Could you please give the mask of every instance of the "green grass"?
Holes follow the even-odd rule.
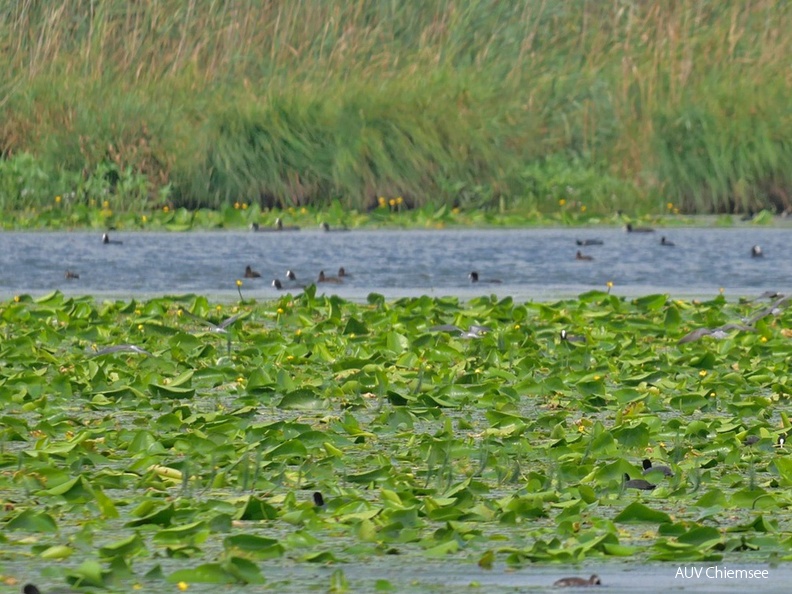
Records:
[[[386,559],[395,591],[428,591],[413,582],[411,569],[441,562],[465,575],[498,562],[516,570],[535,563],[669,562],[669,567],[696,561],[739,563],[789,560],[792,463],[777,437],[790,432],[789,309],[759,320],[754,331],[730,330],[724,338],[679,343],[690,330],[738,321],[767,306],[757,302],[688,302],[655,295],[629,300],[599,291],[552,303],[521,303],[484,296],[461,305],[456,299],[424,297],[388,302],[376,294],[359,305],[309,290],[270,302],[215,305],[196,295],[137,301],[96,301],[54,293],[35,299],[23,295],[0,304],[0,408],[0,541],[3,545],[2,579],[128,592],[137,584],[150,591],[183,581],[198,592],[222,584],[266,583],[272,591],[322,590],[348,581],[351,590],[372,590],[377,573],[345,578],[344,569],[359,563],[369,568]],[[648,476],[657,489],[641,493],[623,489],[622,474],[640,475],[642,458],[672,466],[675,477]],[[473,341],[431,329],[436,324],[486,324],[491,331]],[[218,322],[236,314],[227,340],[184,311]],[[561,341],[561,330],[586,338],[586,343]],[[135,344],[143,351],[103,351],[118,344]],[[281,583],[284,565],[301,578]],[[323,493],[325,507],[314,506],[313,493]]]
[[[138,212],[163,206],[214,209],[238,201],[269,207],[326,207],[336,200],[361,212],[376,205],[379,197],[402,197],[406,207],[442,206],[524,213],[554,211],[559,200],[575,200],[601,215],[620,209],[638,213],[664,212],[667,201],[688,214],[789,208],[792,124],[788,70],[792,8],[769,0],[683,3],[507,2],[437,0],[415,3],[304,0],[292,3],[251,1],[132,4],[118,0],[51,5],[24,0],[0,19],[0,52],[8,67],[0,89],[0,154],[0,208],[5,212],[49,204],[55,194],[74,194],[78,201],[115,199],[114,209]]]

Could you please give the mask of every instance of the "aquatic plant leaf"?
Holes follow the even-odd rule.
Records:
[[[53,517],[45,512],[40,512],[30,509],[24,509],[14,516],[3,525],[4,530],[12,531],[35,532],[39,532],[48,533],[55,532],[59,529]]]
[[[785,457],[776,457],[772,462],[772,466],[774,466],[779,476],[781,486],[789,487],[792,486],[792,459]]]
[[[199,583],[224,584],[245,583],[226,568],[225,564],[217,563],[206,563],[193,568],[178,570],[172,573],[166,578],[169,583]]]
[[[131,535],[118,541],[99,548],[98,552],[100,557],[106,559],[116,557],[129,557],[145,550],[145,543],[136,531]]]
[[[775,520],[769,520],[760,514],[751,522],[727,528],[726,532],[756,532],[773,533],[778,532],[778,522]]]
[[[311,390],[305,389],[299,389],[287,393],[282,398],[278,404],[278,408],[286,410],[314,410],[328,407],[326,401],[317,393]]]
[[[194,397],[196,392],[194,388],[165,385],[154,383],[147,385],[152,396],[160,398],[190,398]]]
[[[107,585],[106,581],[111,571],[103,570],[102,566],[97,562],[90,560],[86,560],[75,569],[69,571],[66,576],[66,581],[71,585],[75,587],[88,587],[105,588]]]
[[[144,516],[134,520],[128,521],[124,526],[131,527],[138,527],[146,525],[151,525],[166,526],[170,525],[175,514],[175,509],[173,504],[168,505],[168,506],[152,512]]]
[[[279,540],[255,535],[243,534],[226,537],[222,543],[227,554],[261,560],[278,558],[284,554],[285,549]]]
[[[239,520],[249,521],[272,520],[277,517],[277,509],[263,500],[254,496],[248,496],[245,500],[243,507],[239,511],[236,517]]]
[[[638,502],[632,502],[614,518],[614,522],[625,523],[635,522],[658,523],[671,523],[671,518],[667,513],[654,510]]]

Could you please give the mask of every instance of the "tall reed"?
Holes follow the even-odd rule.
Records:
[[[413,204],[438,203],[551,207],[580,168],[624,181],[626,196],[602,195],[604,185],[574,188],[581,201],[606,209],[624,206],[640,194],[643,208],[674,201],[687,210],[702,212],[788,206],[792,172],[789,56],[792,7],[767,0],[738,0],[658,3],[552,2],[548,0],[429,0],[421,2],[330,0],[201,0],[146,2],[80,0],[58,3],[19,0],[0,15],[0,49],[8,74],[0,84],[0,151],[6,157],[30,151],[46,171],[69,170],[87,176],[105,162],[147,175],[153,197],[159,187],[172,183],[171,201],[192,206],[217,206],[230,199],[244,198],[265,204],[321,204],[338,197],[349,207],[364,208],[380,195],[402,195]],[[536,194],[536,176],[548,171],[541,185],[550,189]],[[568,163],[568,174],[558,176],[558,162]]]

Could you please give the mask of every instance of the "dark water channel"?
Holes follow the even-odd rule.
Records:
[[[713,296],[722,287],[729,296],[748,295],[767,290],[792,291],[792,228],[745,227],[741,228],[669,228],[650,233],[629,233],[617,228],[568,229],[416,230],[375,230],[326,233],[320,231],[274,232],[114,232],[112,238],[124,243],[103,245],[100,232],[0,232],[0,298],[23,293],[38,294],[57,289],[69,294],[140,298],[165,294],[198,293],[218,299],[237,299],[235,279],[242,279],[245,298],[267,299],[278,294],[270,282],[278,277],[288,290],[299,290],[285,281],[286,269],[294,270],[300,283],[314,282],[320,270],[334,276],[341,266],[354,275],[342,284],[321,284],[320,290],[360,301],[373,291],[391,298],[424,294],[469,297],[492,293],[524,300],[570,296],[592,289],[604,289],[608,281],[614,282],[613,293],[627,295],[667,292],[675,296]],[[475,269],[482,280],[499,279],[501,284],[469,283],[468,274]],[[603,245],[578,247],[575,239],[598,239]],[[261,278],[243,279],[247,264],[261,274]],[[765,256],[753,259],[750,253],[752,245],[761,245]],[[576,261],[577,249],[594,260]],[[65,279],[67,269],[80,275],[78,279]],[[660,245],[661,236],[674,243],[674,247]]]

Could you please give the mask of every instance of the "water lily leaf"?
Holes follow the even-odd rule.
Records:
[[[342,334],[347,335],[363,335],[368,334],[368,329],[366,325],[361,321],[354,317],[350,317],[347,321]]]
[[[131,535],[117,542],[101,547],[98,552],[100,557],[104,558],[123,557],[127,557],[132,556],[140,552],[145,550],[145,544],[139,535],[136,532]]]
[[[230,584],[241,582],[237,576],[227,570],[227,569],[222,563],[206,563],[193,568],[179,570],[172,573],[167,577],[167,581],[171,583],[180,583],[178,582],[193,583]]]
[[[450,554],[458,552],[460,547],[458,540],[454,538],[428,548],[424,551],[426,556],[432,558],[443,557]]]
[[[320,563],[324,564],[331,563],[337,563],[341,561],[331,552],[329,551],[320,551],[318,552],[310,553],[305,555],[301,557],[301,560],[306,562],[313,563]]]
[[[166,385],[151,383],[148,386],[150,392],[154,397],[165,398],[192,398],[195,394],[195,388]]]
[[[74,549],[65,545],[55,545],[45,549],[39,555],[42,559],[53,560],[60,560],[68,558],[74,553]]]
[[[239,557],[232,556],[225,561],[224,565],[229,573],[235,576],[240,583],[249,584],[262,584],[266,581],[259,568],[256,564],[247,559]]]
[[[655,294],[639,298],[633,301],[638,308],[648,311],[660,311],[668,300],[668,295],[662,294]]]
[[[669,515],[664,512],[654,510],[638,502],[633,502],[618,514],[614,519],[615,522],[624,523],[638,522],[657,523],[670,523],[671,519]]]
[[[710,489],[693,504],[696,506],[706,508],[724,508],[728,506],[728,502],[723,492],[718,489]]]
[[[779,475],[781,486],[787,487],[792,486],[792,460],[788,457],[783,457],[779,456],[774,459],[772,463]]]
[[[160,544],[186,544],[195,545],[204,542],[209,534],[208,525],[203,521],[199,521],[191,523],[168,528],[158,531],[153,537],[154,542]]]
[[[607,542],[602,545],[603,552],[610,556],[623,557],[630,557],[636,554],[640,549],[637,547],[624,545],[613,543],[607,543]]]
[[[72,502],[80,501],[82,502],[94,499],[93,491],[89,483],[81,476],[72,479],[45,491],[48,495],[62,496],[65,500]]]
[[[681,543],[694,545],[702,549],[710,548],[721,541],[721,535],[719,531],[713,527],[704,526],[693,528],[684,534],[677,537],[677,542]]]
[[[77,587],[91,587],[104,588],[106,585],[106,578],[110,572],[103,570],[101,565],[94,561],[86,560],[76,569],[68,572],[66,576],[66,581],[71,585]]]
[[[727,528],[727,532],[771,532],[773,533],[778,532],[778,522],[773,519],[768,519],[760,514],[751,522]]]
[[[4,530],[12,531],[16,530],[26,532],[43,532],[47,533],[54,532],[58,530],[56,522],[50,515],[45,512],[40,512],[30,509],[25,509],[13,517],[3,526]]]
[[[279,540],[255,535],[240,534],[227,537],[223,542],[224,548],[229,555],[240,555],[244,557],[261,560],[272,559],[280,557],[284,554],[285,550]]]
[[[143,517],[127,522],[124,526],[131,527],[137,527],[145,525],[151,525],[168,526],[172,522],[175,511],[174,505],[170,504],[169,506],[153,512]]]
[[[303,389],[299,389],[290,392],[284,395],[278,404],[278,408],[286,410],[312,410],[327,408],[327,402],[317,393],[311,390]]]
[[[753,489],[746,489],[735,492],[731,497],[730,504],[736,507],[752,509],[761,509],[765,508],[778,507],[778,503],[773,495],[759,488]]]
[[[386,346],[387,350],[397,354],[406,351],[409,347],[409,341],[407,337],[394,331],[392,331],[387,333],[386,338]]]
[[[268,450],[265,453],[266,458],[270,459],[287,458],[302,458],[308,456],[308,450],[298,438],[294,439],[291,439]]]
[[[392,469],[388,466],[371,470],[365,472],[347,475],[345,478],[349,482],[361,484],[366,484],[389,481],[391,478]]]
[[[238,520],[252,521],[269,520],[274,520],[277,516],[277,510],[270,504],[254,496],[250,496],[246,498],[245,503],[237,515]]]

